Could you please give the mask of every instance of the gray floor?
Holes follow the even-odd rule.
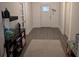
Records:
[[[22,55],[22,57],[24,53],[27,49],[32,39],[33,40],[34,39],[39,40],[37,39],[44,40],[60,40],[60,41],[62,45],[62,47],[65,53],[66,49],[66,38],[63,36],[58,28],[53,28],[43,27],[41,28],[35,28],[31,31],[29,35],[27,35],[27,39],[26,40],[27,42],[26,47],[25,47],[23,52]]]
[[[59,39],[61,34],[58,28],[47,28],[41,27],[43,28],[37,28],[33,29],[31,33],[30,32],[30,36],[33,38],[31,39]]]

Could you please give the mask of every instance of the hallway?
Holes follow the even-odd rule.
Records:
[[[30,40],[30,42],[28,41],[29,43],[28,47],[25,48],[25,51],[23,52],[23,55],[25,57],[27,56],[27,57],[39,57],[42,56],[42,57],[65,57],[66,55],[65,55],[65,51],[64,48],[66,47],[64,46],[65,42],[61,42],[64,41],[62,40],[63,37],[61,33],[58,28],[50,28],[49,27],[47,28],[47,27],[42,27],[42,28],[35,28],[30,32],[30,34],[27,36],[27,40]],[[64,44],[63,43],[64,43]],[[63,45],[62,44],[63,44]]]
[[[6,56],[13,56],[13,57],[18,55],[23,57],[24,56],[32,56],[30,57],[35,56],[61,56],[63,57],[67,55],[67,50],[68,48],[70,51],[68,53],[72,52],[69,56],[73,56],[71,54],[75,54],[76,57],[77,55],[77,51],[76,46],[79,47],[76,44],[78,44],[77,39],[77,34],[79,34],[79,12],[78,14],[79,8],[79,3],[77,2],[78,3],[72,2],[49,2],[51,3],[47,2],[29,2],[23,3],[17,2],[13,3],[15,2],[4,2],[2,3],[1,1],[0,5],[1,9],[0,7],[1,14],[0,12],[0,56],[4,56],[4,54],[6,54]],[[5,12],[7,10],[10,15],[9,14],[7,19],[6,15],[7,16]],[[5,50],[4,45],[7,45]],[[6,53],[4,53],[4,49],[6,52]],[[74,46],[74,49],[71,47]],[[8,45],[9,47],[7,50]],[[21,42],[19,41],[20,39],[21,41]],[[8,42],[8,43],[6,42],[7,40]],[[22,53],[19,52],[23,51],[22,52]],[[11,34],[11,38],[10,36]],[[15,48],[16,46],[16,50]],[[75,46],[74,44],[75,43]],[[12,46],[9,46],[10,45]],[[11,54],[8,54],[9,53]]]

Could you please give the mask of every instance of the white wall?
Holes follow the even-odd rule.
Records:
[[[40,3],[38,2],[33,2],[32,5],[32,14],[33,18],[32,16],[33,20],[33,27],[40,27]]]
[[[25,22],[26,34],[28,35],[32,29],[32,21],[33,23],[32,18],[32,14],[31,3],[30,2],[28,3],[24,3],[24,18]]]
[[[66,31],[66,35],[68,36],[68,40],[75,40],[76,39],[76,34],[79,33],[79,27],[78,26],[79,26],[79,13],[78,12],[79,11],[79,3],[78,2],[70,3],[70,6],[67,7],[70,8],[70,15],[68,14],[69,12],[67,14],[67,16],[66,16],[68,19],[66,19],[67,21],[66,27],[67,29],[66,29],[67,31]],[[70,19],[69,18],[70,18]],[[70,20],[70,21],[69,20]]]
[[[61,21],[60,22],[60,28],[61,32],[67,36],[68,38],[68,40],[75,40],[76,38],[76,34],[79,33],[79,27],[78,29],[79,23],[79,12],[78,14],[79,8],[79,3],[75,3],[74,1],[74,3],[70,2],[66,3],[61,3],[61,11],[60,15],[61,13],[60,17]]]
[[[60,13],[59,19],[60,19],[59,23],[59,27],[62,34],[64,35],[64,27],[65,23],[64,25],[65,19],[65,2],[61,2],[60,5],[60,11],[59,15]]]
[[[79,12],[78,14],[79,10],[79,2],[73,2],[72,5],[72,16],[71,14],[72,19],[71,24],[71,28],[70,39],[73,40],[75,39],[75,36],[78,32],[79,34]]]

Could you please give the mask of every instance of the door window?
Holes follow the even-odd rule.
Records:
[[[42,12],[48,12],[49,11],[49,7],[47,6],[43,6],[42,8]]]

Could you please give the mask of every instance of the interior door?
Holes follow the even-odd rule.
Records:
[[[41,20],[40,18],[40,23],[41,27],[50,27],[51,26],[50,21],[50,4],[48,3],[41,3],[41,5],[40,10],[41,8],[40,16]]]

